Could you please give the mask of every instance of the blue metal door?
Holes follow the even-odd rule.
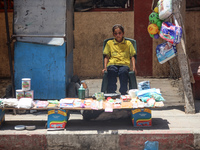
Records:
[[[14,73],[15,79],[15,89],[21,89],[21,79],[24,78],[31,78],[31,90],[34,90],[34,99],[58,99],[66,97],[66,76],[65,72],[66,66],[66,43],[61,46],[57,46],[37,44],[20,42],[16,42],[15,45],[14,66],[15,74]]]

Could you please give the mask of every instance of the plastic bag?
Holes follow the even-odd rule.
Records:
[[[159,150],[159,142],[157,141],[147,141],[145,142],[145,146],[144,150]]]
[[[169,42],[164,42],[166,43],[159,44],[156,49],[156,55],[158,60],[160,64],[162,64],[166,62],[176,56],[177,52],[176,46],[175,46]]]
[[[21,98],[18,103],[18,104],[17,108],[21,108],[28,109],[32,108],[34,103],[32,98]]]
[[[159,18],[162,20],[167,19],[172,13],[172,0],[159,0],[158,6],[159,8]]]
[[[137,91],[137,97],[147,97],[151,98],[152,96],[151,97],[152,93],[156,93],[161,95],[160,90],[161,89],[152,88],[151,89],[143,90],[141,90]]]
[[[138,88],[139,90],[143,90],[150,89],[150,82],[148,81],[143,81],[138,83]]]
[[[152,93],[152,97],[157,101],[155,102],[164,101],[166,100],[160,95],[156,93]]]
[[[2,104],[0,104],[4,107],[17,107],[18,103],[18,99],[14,98],[10,98],[8,99],[3,99]]]
[[[175,44],[173,43],[177,44],[181,41],[182,33],[182,28],[180,26],[176,26],[172,23],[168,22],[163,22],[162,25],[160,32],[160,37],[165,40],[173,44]]]

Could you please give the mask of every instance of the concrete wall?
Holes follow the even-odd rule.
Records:
[[[0,141],[0,148],[5,150],[14,149],[18,150],[22,149],[43,150],[59,150],[63,149],[72,150],[89,150],[87,149],[94,150],[100,149],[111,150],[143,150],[145,146],[145,141],[158,141],[160,150],[192,150],[199,149],[199,134],[185,133],[169,133],[171,132],[155,133],[151,132],[147,133],[143,133],[143,131],[134,131],[132,130],[126,131],[130,133],[126,133],[120,134],[116,133],[106,134],[104,130],[103,130],[96,134],[86,131],[83,134],[80,130],[78,134],[67,134],[63,132],[59,132],[54,131],[55,133],[51,132],[43,133],[37,133],[35,134],[31,133],[23,134],[19,131],[14,134],[4,134],[0,135],[1,140]],[[148,147],[153,147],[152,145]]]
[[[93,78],[100,77],[102,76],[101,71],[103,67],[102,48],[104,39],[108,38],[113,37],[112,32],[112,26],[115,24],[121,24],[124,26],[125,30],[125,36],[130,38],[134,38],[134,13],[133,11],[131,12],[76,12],[75,15],[75,29],[74,34],[75,38],[74,61],[74,74],[76,74],[81,77],[88,78]]]
[[[74,18],[75,22],[74,21],[75,26],[74,35],[75,42],[73,66],[74,68],[74,74],[75,74],[83,78],[97,78],[102,77],[101,73],[102,67],[102,47],[104,39],[112,37],[112,33],[111,29],[114,24],[119,23],[123,24],[125,31],[125,36],[127,37],[134,38],[134,12],[75,12]],[[200,22],[200,11],[186,11],[186,23],[185,25],[187,37],[187,53],[190,59],[195,59],[200,58],[200,27],[198,23]],[[7,40],[6,36],[5,19],[4,21],[5,16],[4,13],[0,13],[1,24],[0,25],[0,34],[1,32],[0,41],[0,77],[10,77],[9,63],[7,46],[6,44]],[[156,46],[164,41],[160,40],[153,40],[153,76],[158,77],[169,77],[170,74],[170,70],[168,62],[164,64],[159,64],[156,55]],[[12,13],[8,13],[10,28],[10,33],[12,33]],[[175,67],[177,73],[178,71],[178,63],[175,57],[172,61]]]
[[[200,59],[200,25],[199,27],[200,19],[200,11],[187,11],[186,14],[186,19],[185,23],[187,24],[185,24],[186,30],[186,36],[187,42],[186,44],[188,57],[191,59]]]

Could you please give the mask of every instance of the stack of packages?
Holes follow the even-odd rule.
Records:
[[[164,101],[165,101],[161,94],[160,89],[152,88],[150,88],[150,84],[149,81],[142,81],[144,82],[140,82],[138,85],[139,90],[136,93],[136,94],[138,98],[141,102],[139,105],[139,107],[160,107],[164,106],[163,100]]]
[[[74,99],[69,100],[67,99],[61,99],[60,102],[60,108],[73,108],[73,105]]]
[[[31,89],[31,79],[29,78],[23,78],[22,81],[22,89],[20,89],[16,90],[16,98],[1,99],[1,107],[8,108],[16,108],[29,109],[33,107],[34,106],[33,97],[33,91]]]
[[[34,99],[33,95],[34,95],[33,89],[32,91],[31,88],[31,79],[29,78],[22,78],[22,89],[20,89],[16,90],[16,97],[19,101],[20,98],[30,98]]]
[[[29,109],[33,107],[33,90],[31,90],[31,79],[29,78],[22,78],[22,89],[16,90],[16,98],[19,100],[17,108],[20,108]]]
[[[35,101],[36,108],[47,108],[47,107],[49,104],[49,102],[47,101]]]

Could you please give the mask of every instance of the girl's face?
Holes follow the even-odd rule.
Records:
[[[114,36],[116,41],[118,42],[122,42],[124,34],[119,28],[116,28],[114,31],[113,36]]]

